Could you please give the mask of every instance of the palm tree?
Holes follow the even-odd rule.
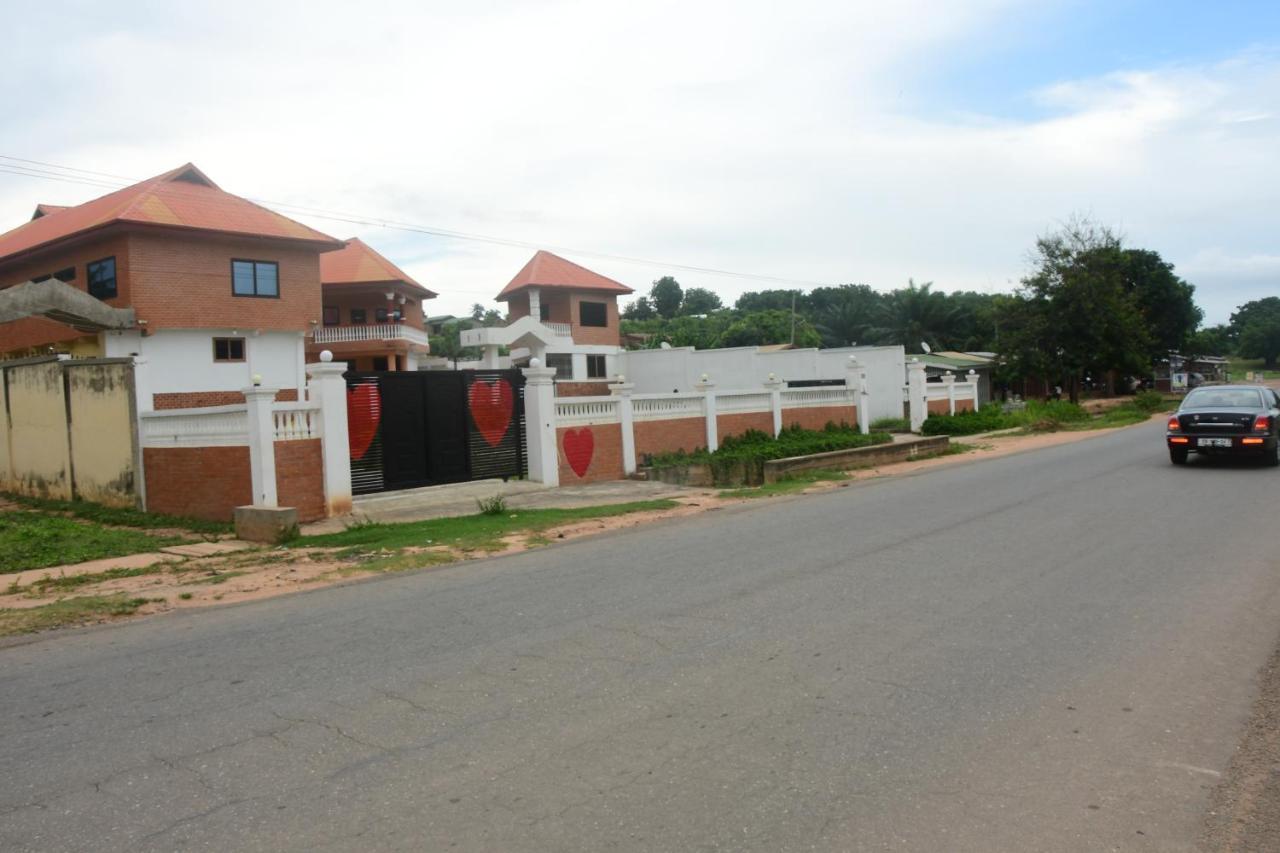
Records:
[[[950,345],[961,320],[959,306],[954,305],[945,293],[932,290],[932,281],[919,285],[909,279],[908,286],[893,292],[884,300],[876,324],[869,329],[870,335],[881,344],[901,344],[910,352],[918,351],[923,342],[933,347],[944,348]]]

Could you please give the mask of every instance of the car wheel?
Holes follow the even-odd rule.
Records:
[[[1171,462],[1176,465],[1186,465],[1188,458],[1188,450],[1181,448],[1170,448],[1169,451]]]

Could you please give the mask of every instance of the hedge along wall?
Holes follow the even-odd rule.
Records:
[[[944,399],[932,399],[928,401],[927,411],[931,415],[946,415],[950,413],[950,405],[948,400]],[[957,411],[960,411],[959,406],[957,403]]]
[[[857,427],[857,414],[855,406],[831,406],[829,407],[816,407],[783,409],[782,419],[783,427],[797,427],[809,430],[821,430],[829,423],[842,424]]]
[[[643,420],[634,422],[636,458],[657,454],[682,451],[691,452],[707,445],[705,419],[701,417],[692,418],[686,417],[667,420]]]
[[[556,431],[560,484],[564,485],[623,479],[625,475],[622,457],[621,425],[617,423],[570,427],[558,427]]]
[[[717,431],[718,441],[723,441],[726,437],[741,434],[751,430],[755,430],[773,435],[773,415],[771,411],[736,413],[727,414],[723,413],[717,415]]]

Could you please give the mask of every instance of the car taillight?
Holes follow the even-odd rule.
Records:
[[[1168,419],[1167,431],[1174,432],[1180,431],[1180,422],[1176,416]]]
[[[1259,432],[1265,432],[1270,430],[1270,417],[1267,415],[1260,415],[1255,419],[1254,426],[1254,431]]]

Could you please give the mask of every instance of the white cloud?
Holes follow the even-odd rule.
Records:
[[[1213,65],[1123,69],[1096,79],[1063,81],[1032,94],[1044,114],[1015,121],[951,112],[944,116],[910,114],[902,94],[927,89],[955,51],[978,49],[1017,3],[917,3],[507,4],[181,4],[103,11],[86,4],[75,17],[34,4],[19,14],[21,36],[0,62],[11,119],[0,130],[0,152],[141,177],[192,159],[229,190],[253,196],[555,245],[808,280],[898,286],[911,276],[951,288],[1002,289],[1021,274],[1033,236],[1077,210],[1124,228],[1135,243],[1159,250],[1197,283],[1211,320],[1223,319],[1242,295],[1262,286],[1228,265],[1195,259],[1264,255],[1274,243],[1279,61],[1254,53]],[[454,313],[495,294],[527,258],[528,250],[448,241],[317,220],[311,223],[340,237],[356,231],[442,295],[431,310]],[[35,200],[80,201],[91,189],[0,176],[0,217],[21,222]],[[583,262],[640,289],[670,269],[583,258]],[[714,288],[729,300],[760,283],[687,273],[683,283]],[[79,61],[48,63],[49,39]]]

